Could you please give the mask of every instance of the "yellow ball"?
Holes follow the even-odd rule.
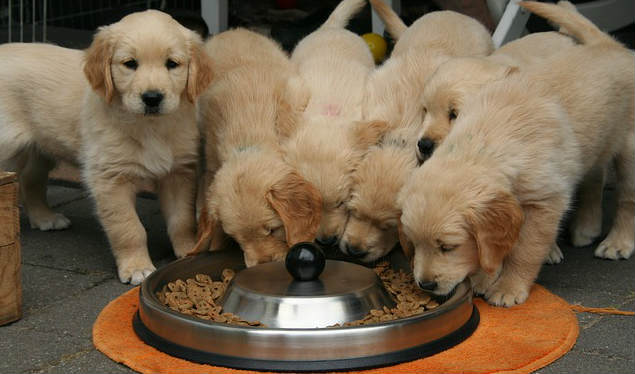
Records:
[[[376,64],[382,62],[385,57],[387,49],[387,44],[383,37],[375,33],[367,33],[361,36],[365,41],[369,47]]]

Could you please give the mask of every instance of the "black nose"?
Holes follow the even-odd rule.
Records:
[[[154,108],[158,107],[164,97],[164,96],[161,92],[155,91],[145,91],[141,96],[142,100],[146,106]]]
[[[432,139],[428,138],[422,138],[418,141],[417,145],[420,152],[422,156],[426,157],[426,158],[431,156],[434,150],[435,144],[435,143]]]
[[[418,284],[420,288],[426,291],[434,291],[438,286],[437,282],[431,281],[419,281]]]
[[[365,256],[367,253],[359,248],[348,243],[346,243],[345,246],[348,255],[359,258]]]
[[[337,236],[330,236],[328,237],[320,237],[316,238],[317,243],[323,246],[330,247],[328,246],[332,246],[336,244],[338,239]]]

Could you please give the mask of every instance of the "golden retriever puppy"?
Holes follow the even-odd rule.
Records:
[[[66,218],[51,211],[46,202],[46,180],[55,160],[62,159],[81,165],[83,178],[96,203],[97,214],[111,245],[121,282],[138,284],[155,269],[148,254],[145,231],[135,211],[135,195],[141,183],[149,181],[156,183],[161,208],[166,218],[168,233],[177,256],[184,256],[195,243],[195,218],[194,213],[195,171],[199,138],[195,117],[194,101],[211,80],[212,73],[209,58],[202,50],[202,41],[198,35],[182,26],[168,15],[154,10],[128,15],[117,23],[100,28],[89,49],[83,52],[42,44],[9,44],[0,46],[0,81],[4,89],[0,95],[0,160],[12,162],[20,176],[24,204],[32,225],[44,230],[65,228],[70,224]]]
[[[575,41],[571,37],[555,32],[544,32],[529,35],[509,43],[495,51],[492,55],[483,58],[469,57],[458,58],[448,61],[439,67],[426,82],[422,100],[425,113],[416,149],[417,157],[421,163],[431,156],[434,151],[447,135],[461,110],[465,100],[472,96],[485,85],[490,82],[503,79],[517,70],[540,62],[551,55],[576,45]],[[560,263],[564,256],[555,241],[545,261],[551,264]]]
[[[465,277],[471,277],[475,292],[483,294],[490,304],[508,306],[523,303],[557,234],[559,222],[567,209],[577,183],[614,160],[616,164],[618,201],[617,216],[609,235],[596,249],[596,256],[615,259],[631,257],[635,243],[635,138],[634,119],[635,56],[579,14],[551,4],[524,2],[523,6],[564,26],[582,45],[570,48],[507,78],[487,85],[474,97],[466,101],[447,137],[428,161],[413,174],[400,193],[398,200],[403,212],[401,219],[404,242],[409,239],[414,249],[414,274],[419,286],[440,295],[449,294]]]
[[[386,25],[387,29],[397,41],[390,57],[384,64],[371,74],[367,86],[367,93],[364,104],[364,118],[389,121],[391,127],[417,120],[422,116],[422,107],[419,96],[423,90],[425,81],[440,65],[452,58],[464,56],[488,56],[494,49],[489,31],[475,19],[452,11],[439,11],[426,14],[407,27],[394,11],[381,0],[370,0],[372,5]]]
[[[382,122],[362,122],[362,101],[367,77],[375,66],[368,47],[360,37],[344,28],[350,17],[366,4],[364,0],[344,0],[336,8],[325,23],[317,30],[303,39],[296,47],[291,58],[298,68],[301,86],[310,96],[298,125],[288,131],[283,145],[286,159],[305,178],[317,188],[322,197],[322,216],[316,240],[324,245],[335,245],[341,235],[347,220],[347,212],[344,204],[349,197],[352,183],[352,173],[367,147],[377,142],[385,126]]]
[[[435,149],[447,135],[461,108],[463,102],[486,84],[495,80],[503,79],[512,72],[543,60],[553,54],[576,45],[575,41],[570,37],[557,32],[542,32],[529,35],[511,42],[494,51],[490,56],[480,58],[474,57],[466,57],[453,59],[442,65],[432,74],[426,82],[423,92],[422,100],[425,114],[423,118],[422,130],[419,138],[417,150],[417,156],[422,163],[433,154]]]
[[[215,57],[216,80],[199,99],[199,122],[206,139],[206,165],[205,178],[206,200],[199,226],[200,240],[193,252],[204,250],[212,239],[222,231],[234,238],[242,248],[246,265],[251,266],[266,262],[283,260],[290,246],[298,242],[314,240],[320,220],[321,198],[317,190],[284,161],[279,144],[276,125],[291,107],[285,96],[287,82],[296,72],[288,57],[274,41],[246,29],[235,29],[219,34],[206,43],[205,50]],[[213,240],[211,250],[219,249],[219,243]]]
[[[426,78],[441,64],[454,56],[486,56],[493,48],[489,32],[472,18],[450,11],[428,13],[407,27],[395,13],[380,0],[370,1],[381,16],[389,31],[397,41],[392,57],[370,75],[364,105],[364,120],[385,120],[389,125],[390,131],[378,146],[370,148],[353,175],[352,193],[345,206],[351,212],[338,247],[343,253],[360,258],[365,261],[372,261],[387,254],[397,244],[397,225],[399,214],[396,204],[396,192],[400,189],[405,177],[416,168],[416,157],[409,145],[415,145],[408,136],[417,136],[422,107],[419,96]]]
[[[417,158],[412,150],[415,146],[416,136],[419,131],[418,126],[404,126],[385,133],[379,144],[371,146],[353,174],[353,186],[350,198],[346,204],[350,216],[347,222],[339,247],[342,252],[366,262],[371,262],[389,253],[398,242],[398,235],[397,228],[401,212],[397,204],[397,196],[404,183],[417,166]]]

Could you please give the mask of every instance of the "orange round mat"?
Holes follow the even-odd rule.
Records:
[[[553,362],[571,349],[579,334],[577,318],[567,302],[535,284],[529,298],[524,304],[510,308],[494,307],[479,299],[474,299],[480,314],[480,324],[472,336],[453,348],[429,357],[388,367],[356,371],[356,373],[472,373],[530,373]],[[142,373],[197,373],[201,374],[252,373],[247,371],[194,363],[165,354],[146,344],[137,337],[132,327],[133,316],[137,312],[139,288],[136,287],[109,303],[99,315],[93,327],[93,341],[96,348],[112,359]]]

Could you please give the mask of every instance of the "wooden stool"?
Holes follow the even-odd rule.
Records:
[[[15,321],[22,316],[21,271],[20,273],[21,259],[19,233],[18,186],[17,179],[15,173],[0,172],[0,325]]]

